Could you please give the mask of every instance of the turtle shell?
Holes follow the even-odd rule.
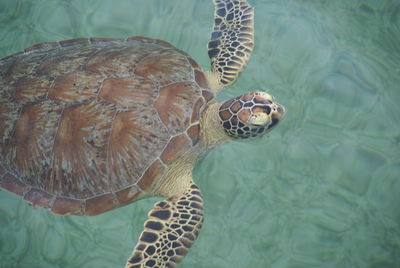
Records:
[[[190,56],[163,41],[142,37],[131,37],[126,39],[77,39],[38,44],[0,60],[0,187],[19,195],[32,204],[46,208],[57,214],[95,215],[134,201],[151,193],[165,169],[199,141],[199,117],[206,104],[214,96],[208,89],[206,78],[200,68]]]

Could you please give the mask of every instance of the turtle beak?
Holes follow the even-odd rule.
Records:
[[[274,126],[280,122],[283,118],[285,113],[285,108],[281,105],[277,103],[274,102],[271,106],[271,122],[268,126],[268,128],[270,128]]]
[[[277,103],[274,103],[272,106],[272,115],[271,113],[272,118],[274,118],[280,120],[284,117],[285,112],[285,108],[281,105]]]

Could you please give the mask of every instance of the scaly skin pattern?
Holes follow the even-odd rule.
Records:
[[[211,64],[212,72],[218,82],[218,87],[222,88],[234,83],[236,79],[246,66],[252,52],[254,45],[254,11],[247,1],[240,0],[236,1],[226,0],[214,0],[215,7],[213,31],[208,46],[208,54],[211,60]]]
[[[148,219],[144,225],[144,230],[141,235],[132,256],[128,260],[125,268],[139,268],[162,267],[175,268],[187,253],[189,249],[198,235],[203,222],[203,200],[199,189],[192,181],[190,187],[180,197],[172,197],[156,203],[154,208],[148,213]]]
[[[255,92],[243,95],[227,101],[222,104],[219,109],[219,115],[220,121],[224,128],[226,133],[231,137],[244,139],[259,136],[277,124],[284,114],[284,108],[273,100],[271,96],[264,92]]]

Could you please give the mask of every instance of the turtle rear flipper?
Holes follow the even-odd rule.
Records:
[[[156,203],[154,208],[148,213],[148,219],[144,225],[144,229],[134,250],[125,267],[130,268],[161,267],[176,267],[182,260],[198,235],[203,221],[203,202],[199,188],[192,182],[189,187],[182,196],[169,198],[160,202]]]
[[[254,22],[253,18],[254,10],[246,0],[233,1],[231,0],[214,0],[215,7],[214,20],[214,26],[211,38],[208,44],[208,54],[211,60],[211,68],[210,81],[215,89],[221,89],[233,83],[246,66],[253,49],[254,43]]]

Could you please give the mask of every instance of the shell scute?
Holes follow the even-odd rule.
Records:
[[[0,181],[2,177],[7,173],[6,169],[2,166],[1,161],[0,164]]]
[[[157,53],[153,53],[149,55],[140,62],[135,70],[135,74],[145,77],[161,85],[167,85],[178,82],[185,81],[193,81],[193,69],[188,63],[187,57],[179,53],[175,50],[170,49],[166,49]]]
[[[143,175],[142,179],[138,182],[138,186],[143,190],[147,192],[154,188],[154,182],[155,184],[157,178],[166,168],[161,162],[159,159],[156,159],[147,169]]]
[[[197,143],[199,136],[199,122],[201,111],[214,94],[207,92],[203,73],[193,59],[164,41],[143,37],[131,37],[126,39],[88,39],[82,38],[35,45],[25,51],[0,60],[0,186],[25,198],[28,202],[48,209],[57,214],[94,215],[128,203],[143,197],[153,190],[163,172],[186,151]]]
[[[93,72],[101,74],[108,76],[114,76],[118,77],[132,75],[141,59],[149,53],[156,51],[159,49],[157,46],[150,45],[147,47],[142,46],[144,45],[130,46],[124,43],[122,44],[117,44],[113,46],[104,47],[98,52],[89,59],[85,64],[84,69]],[[146,53],[142,52],[146,49]],[[99,45],[99,48],[103,47]]]
[[[155,103],[155,106],[162,121],[172,135],[177,135],[175,134],[181,133],[186,130],[189,125],[195,103],[198,99],[198,96],[202,93],[196,83],[190,82],[178,82],[161,88],[160,91],[159,96]]]
[[[25,49],[24,52],[28,53],[31,52],[35,52],[39,51],[41,52],[45,52],[59,48],[59,43],[55,42],[42,42],[44,43],[35,44]]]
[[[200,120],[200,107],[202,107],[203,106],[205,102],[203,98],[199,98],[194,104],[193,109],[193,111],[190,122],[192,123],[196,122]]]
[[[187,135],[191,138],[192,142],[193,145],[197,144],[198,140],[199,140],[200,132],[200,126],[201,125],[197,124],[192,126],[187,130]]]
[[[56,192],[66,197],[85,198],[92,196],[109,188],[109,182],[104,178],[107,173],[107,158],[108,140],[111,134],[111,128],[116,111],[115,106],[108,103],[92,101],[92,102],[72,106],[64,109],[56,134],[52,152],[52,159],[48,174],[45,178],[44,184],[47,191]]]
[[[69,198],[57,197],[54,201],[51,210],[53,213],[63,215],[83,215],[83,211],[84,201],[82,200],[71,199]]]
[[[112,209],[116,207],[117,205],[114,200],[115,196],[111,193],[107,193],[102,195],[87,199],[85,203],[85,215],[89,216],[93,216]]]
[[[18,54],[14,57],[6,59],[4,63],[0,65],[1,69],[2,79],[10,84],[15,83],[18,79],[30,76],[35,76],[34,74],[43,58],[42,54],[37,55],[36,53],[26,54],[27,53]]]
[[[75,72],[58,76],[55,80],[48,94],[48,98],[53,100],[57,100],[64,103],[73,103],[87,101],[92,99],[96,97],[100,89],[102,82],[102,78],[100,75],[83,71],[75,71]]]
[[[137,36],[131,36],[126,39],[127,42],[136,42],[140,44],[156,44],[166,48],[176,49],[174,46],[167,42],[159,39],[149,38],[151,37]]]
[[[82,65],[86,62],[87,58],[94,54],[98,50],[94,47],[89,45],[84,46],[75,44],[69,47],[62,49],[58,50],[54,50],[42,55],[42,59],[39,59],[40,64],[38,67],[37,74],[43,75],[58,76],[64,74],[74,72],[81,69]]]
[[[108,148],[108,153],[109,179],[112,183],[110,187],[114,190],[120,189],[125,186],[137,182],[153,160],[154,154],[161,151],[168,141],[170,136],[167,130],[158,118],[154,109],[140,109],[136,110],[123,111],[117,114],[114,120]]]
[[[157,97],[158,93],[157,86],[152,82],[150,80],[139,77],[133,77],[113,78],[109,78],[105,79],[101,88],[99,95],[99,97],[116,105],[120,107],[127,108],[147,107],[152,105]]]
[[[45,191],[37,189],[31,189],[24,195],[24,199],[28,202],[34,206],[39,206],[44,208],[49,209],[51,208],[52,202],[54,198],[54,196],[45,192]]]
[[[49,89],[54,79],[50,77],[28,77],[19,79],[16,83],[12,85],[12,90],[18,102],[22,104],[26,104],[27,103],[45,99]]]
[[[31,188],[16,178],[16,177],[9,173],[5,173],[0,179],[0,187],[18,195],[22,196]]]
[[[22,109],[18,118],[15,122],[13,134],[9,142],[1,146],[3,150],[2,154],[6,163],[8,163],[8,168],[11,170],[23,180],[33,186],[42,188],[44,184],[43,179],[47,173],[46,169],[49,167],[55,135],[56,133],[62,107],[58,104],[48,100],[42,102],[26,105]],[[27,157],[29,155],[32,157]]]
[[[90,39],[90,43],[95,44],[102,44],[102,45],[110,43],[115,43],[119,44],[123,42],[124,40],[125,39],[117,38],[105,38],[97,37],[93,37],[91,38]]]
[[[203,88],[209,88],[208,82],[206,78],[206,77],[203,72],[199,70],[195,70],[195,80],[200,87]]]
[[[202,90],[202,95],[207,102],[208,102],[215,98],[215,94],[212,92],[208,90]]]
[[[135,184],[124,189],[115,192],[118,202],[120,205],[124,205],[136,200],[139,199],[142,194],[142,193]]]
[[[6,144],[11,138],[20,114],[20,112],[22,109],[22,105],[18,103],[9,101],[8,98],[5,98],[0,100],[0,144]],[[3,154],[4,152],[3,146],[0,146],[0,154]]]
[[[89,45],[90,40],[87,38],[73,38],[75,39],[71,39],[59,41],[60,46],[62,47],[66,47],[80,45]]]
[[[161,160],[166,164],[170,164],[178,157],[183,154],[186,150],[190,148],[191,144],[191,142],[187,136],[188,135],[182,134],[181,135],[173,137],[165,148],[160,157]]]

